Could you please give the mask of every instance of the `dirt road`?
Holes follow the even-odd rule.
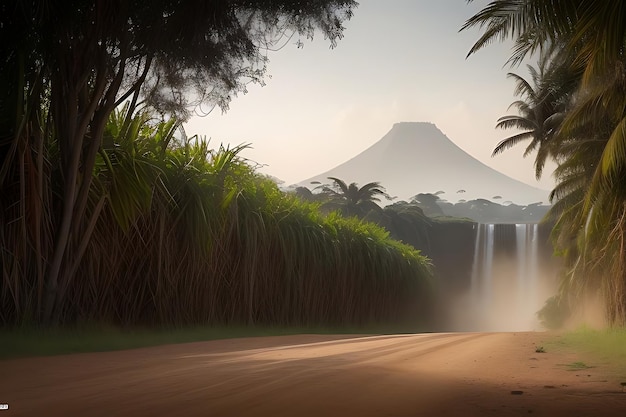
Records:
[[[186,344],[122,351],[0,361],[0,404],[8,404],[10,409],[0,412],[0,416],[273,416],[305,417],[310,416],[520,416],[623,416],[626,412],[626,393],[621,393],[620,378],[608,364],[594,364],[594,368],[578,369],[571,365],[578,360],[574,355],[534,352],[545,336],[539,333],[453,333],[440,334],[357,337],[312,335],[241,339]]]

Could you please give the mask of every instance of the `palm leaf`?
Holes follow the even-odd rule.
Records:
[[[528,97],[531,102],[537,102],[537,94],[534,88],[529,82],[519,75],[514,73],[508,73],[507,77],[515,80],[516,86],[514,91],[514,95],[522,97]],[[538,77],[537,72],[534,67],[528,65],[529,69],[532,69],[531,73],[533,80],[537,81]]]
[[[617,125],[613,131],[604,149],[601,160],[602,174],[605,176],[616,177],[619,173],[624,172],[626,161],[626,115]]]
[[[492,156],[494,156],[501,153],[505,150],[510,148],[516,145],[521,142],[532,138],[533,136],[532,132],[522,132],[500,141],[492,153]]]
[[[507,115],[502,117],[497,120],[496,128],[505,129],[520,129],[532,131],[536,130],[538,127],[534,121],[522,116],[511,115]]]

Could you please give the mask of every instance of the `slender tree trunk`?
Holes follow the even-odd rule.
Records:
[[[87,76],[72,74],[79,59],[70,60],[69,64],[62,60],[61,71],[65,70],[72,75],[54,79],[52,86],[53,91],[51,107],[59,141],[62,160],[62,171],[64,179],[63,190],[63,206],[59,226],[55,233],[54,249],[46,286],[42,321],[47,324],[56,324],[61,311],[62,297],[70,278],[62,274],[63,263],[72,237],[79,229],[73,229],[83,223],[84,208],[76,205],[85,201],[91,187],[95,156],[101,144],[105,122],[113,108],[115,96],[123,79],[124,63],[122,58],[119,71],[109,85],[109,75],[105,67],[98,70],[92,90]],[[91,140],[87,155],[83,157],[83,150],[88,131]],[[89,100],[78,100],[84,89],[90,89]],[[93,66],[86,63],[82,73],[90,74]],[[62,84],[64,80],[81,80],[74,85]],[[80,106],[81,102],[87,104],[84,108]]]
[[[77,62],[81,61],[77,58],[68,57],[59,61],[58,75],[52,79],[51,87],[52,91],[50,109],[55,127],[55,133],[59,145],[61,161],[61,170],[63,177],[63,188],[62,192],[63,204],[60,220],[60,225],[54,231],[55,236],[53,253],[45,290],[44,304],[42,320],[45,324],[50,324],[58,289],[58,281],[69,238],[72,223],[78,177],[78,173],[83,142],[87,128],[79,132],[78,116],[86,117],[77,107],[80,84],[69,84],[70,80],[74,80],[78,78],[75,73]],[[67,49],[71,50],[71,45],[64,45]]]

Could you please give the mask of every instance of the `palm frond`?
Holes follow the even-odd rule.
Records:
[[[617,177],[620,173],[625,172],[626,164],[626,114],[612,132],[602,154],[601,163],[602,175],[612,177]]]
[[[503,129],[519,129],[533,131],[537,129],[538,127],[535,121],[523,116],[512,115],[508,115],[502,117],[497,120],[496,128]]]
[[[499,142],[498,144],[492,153],[492,157],[501,153],[505,150],[510,148],[514,146],[523,141],[527,140],[532,139],[534,133],[530,132],[524,132],[514,135]]]
[[[327,178],[334,182],[333,183],[334,186],[340,189],[343,194],[347,194],[349,192],[349,188],[347,184],[342,180],[338,178],[334,177],[329,177]]]
[[[524,115],[528,114],[532,114],[533,110],[533,109],[530,104],[525,101],[521,100],[516,100],[509,105],[507,109],[508,111],[512,108],[517,108],[518,112]]]
[[[532,85],[525,79],[521,76],[515,73],[508,73],[506,78],[511,78],[515,80],[516,86],[514,90],[514,95],[522,97],[528,97],[531,102],[537,102],[537,93]],[[535,82],[538,78],[536,70],[532,66],[528,66],[534,71],[531,73],[532,77]]]

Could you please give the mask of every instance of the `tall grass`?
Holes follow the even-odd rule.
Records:
[[[168,122],[152,123],[148,117],[138,116],[131,120],[118,112],[112,116],[94,174],[94,185],[85,209],[91,213],[98,211],[97,223],[82,226],[93,231],[89,240],[73,250],[81,252],[80,262],[65,262],[71,273],[59,311],[62,323],[97,322],[125,325],[156,325],[177,326],[201,324],[328,325],[357,325],[387,322],[423,321],[428,307],[430,284],[429,261],[413,248],[391,240],[384,230],[372,224],[335,215],[322,216],[315,206],[281,192],[275,183],[258,174],[239,154],[243,147],[211,149],[207,142],[197,138],[178,140],[174,138],[175,124]],[[3,267],[2,324],[21,324],[37,316],[38,303],[20,303],[22,299],[36,300],[37,287],[33,285],[12,286],[15,275]],[[2,223],[2,230],[12,232],[17,244],[22,237],[9,223]]]
[[[65,315],[74,318],[85,317],[87,311],[91,320],[104,320],[108,322],[179,325],[193,323],[230,324],[313,325],[348,325],[414,319],[417,323],[427,304],[429,268],[426,259],[411,248],[390,240],[382,230],[373,225],[335,216],[324,218],[314,208],[282,194],[273,183],[261,180],[255,188],[240,189],[228,207],[223,209],[219,220],[205,226],[211,228],[210,242],[194,242],[192,231],[160,211],[165,205],[160,205],[126,231],[119,227],[107,227],[106,233],[97,233],[78,274],[89,279],[76,281]]]

